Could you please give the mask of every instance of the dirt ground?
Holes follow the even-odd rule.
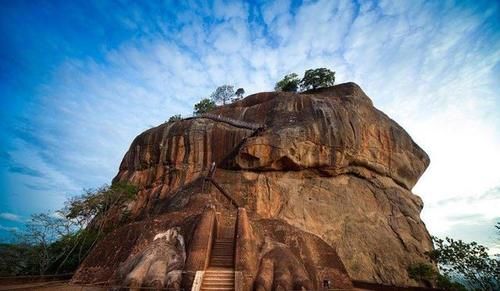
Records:
[[[97,291],[108,290],[104,287],[86,286],[80,286],[69,284],[69,281],[54,281],[52,282],[46,282],[15,284],[0,286],[0,290],[16,290],[20,291],[29,290],[63,291]]]

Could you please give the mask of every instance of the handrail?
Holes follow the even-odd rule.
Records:
[[[239,205],[233,197],[220,185],[212,178],[211,177],[207,177],[204,179],[209,181],[232,203],[232,205],[236,207],[236,209],[239,208]]]
[[[236,127],[244,128],[248,129],[257,130],[265,127],[265,125],[256,123],[252,123],[239,120],[219,115],[208,113],[202,113],[204,114],[189,116],[182,119],[185,120],[201,118],[204,118],[222,122],[227,123]]]

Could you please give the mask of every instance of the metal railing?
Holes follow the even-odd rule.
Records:
[[[208,113],[203,113],[205,114],[194,115],[183,118],[183,120],[195,119],[200,118],[204,118],[222,122],[229,124],[236,127],[244,128],[253,130],[257,130],[265,127],[265,125],[256,123],[252,123],[227,117],[223,116],[219,114],[219,115]]]

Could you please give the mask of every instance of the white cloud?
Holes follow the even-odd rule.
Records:
[[[195,101],[207,96],[218,85],[228,83],[244,88],[249,93],[272,89],[275,82],[290,71],[300,73],[311,67],[326,66],[336,70],[338,82],[353,81],[361,85],[378,107],[405,127],[418,143],[431,155],[431,166],[414,189],[426,202],[423,217],[431,232],[445,233],[453,228],[454,222],[450,215],[457,212],[469,215],[480,214],[489,219],[498,214],[492,205],[481,200],[468,205],[438,206],[439,201],[455,197],[478,197],[484,192],[500,184],[496,168],[500,161],[499,109],[498,68],[500,61],[500,43],[497,32],[486,27],[498,11],[454,7],[453,3],[404,1],[400,3],[363,1],[359,7],[351,1],[327,1],[305,2],[293,12],[289,0],[257,8],[246,5],[218,1],[211,7],[193,6],[191,10],[178,11],[183,26],[172,32],[167,24],[158,20],[163,34],[134,39],[106,53],[101,61],[89,59],[69,60],[55,71],[53,78],[42,90],[43,98],[26,114],[37,127],[32,129],[45,148],[31,151],[34,161],[21,161],[45,173],[59,191],[72,191],[79,187],[91,187],[109,181],[116,172],[120,161],[134,136],[151,125],[157,125],[176,113],[189,114]],[[262,15],[263,23],[249,19],[252,13]],[[127,19],[127,25],[139,25],[140,18]],[[217,21],[204,21],[213,12]],[[32,149],[27,145],[22,145],[19,150]]]
[[[0,213],[0,219],[2,219],[15,222],[22,222],[23,220],[21,216],[12,213],[4,212],[2,213]]]
[[[0,226],[0,231],[14,232],[18,232],[19,230],[19,228],[17,227],[8,227],[1,225]]]

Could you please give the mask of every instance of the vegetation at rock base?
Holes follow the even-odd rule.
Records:
[[[96,243],[108,230],[104,228],[105,217],[111,209],[118,210],[121,214],[121,222],[125,222],[127,217],[125,207],[127,202],[131,200],[137,192],[137,187],[124,183],[116,183],[110,186],[104,186],[94,190],[85,190],[83,195],[69,199],[66,203],[64,208],[52,213],[34,214],[26,224],[24,230],[14,233],[15,237],[14,242],[0,244],[0,276],[60,274],[74,271]]]
[[[167,123],[168,122],[173,122],[177,121],[182,120],[182,116],[179,114],[177,114],[172,116],[168,119]]]
[[[330,70],[326,68],[318,68],[316,69],[312,69],[306,70],[302,79],[300,83],[301,88],[303,91],[311,89],[315,89],[325,87],[333,86],[335,81],[335,72]]]
[[[444,290],[463,291],[467,290],[461,283],[453,282],[445,275],[440,274],[432,264],[426,263],[416,263],[418,264],[413,264],[408,267],[407,270],[409,277],[417,281],[423,282],[430,287],[431,286],[433,281],[437,287]]]
[[[448,237],[444,240],[437,238],[432,238],[436,249],[429,253],[430,258],[440,265],[440,269],[443,273],[451,278],[458,276],[463,279],[466,285],[473,289],[478,288],[482,290],[500,290],[500,262],[498,258],[493,258],[488,254],[488,250],[485,246],[480,245],[475,242],[467,243],[460,240],[455,240]]]
[[[498,255],[494,257],[490,256],[487,248],[474,242],[468,243],[450,238],[440,239],[433,236],[433,241],[435,248],[433,251],[427,253],[430,259],[438,265],[441,274],[436,271],[432,265],[423,263],[409,266],[407,271],[410,277],[416,280],[425,282],[430,281],[436,282],[438,287],[447,290],[467,290],[461,283],[471,290],[500,290],[500,259]]]
[[[221,103],[224,105],[231,100],[231,97],[235,94],[234,91],[234,87],[230,85],[224,85],[217,87],[215,91],[211,94],[210,99],[216,103]]]
[[[297,74],[293,73],[292,73],[285,75],[282,80],[278,81],[275,86],[275,91],[292,92],[297,92],[297,91],[299,87],[300,79],[299,79]]]
[[[209,112],[209,111],[213,110],[216,106],[215,102],[207,98],[203,99],[194,105],[194,115],[198,115]]]

